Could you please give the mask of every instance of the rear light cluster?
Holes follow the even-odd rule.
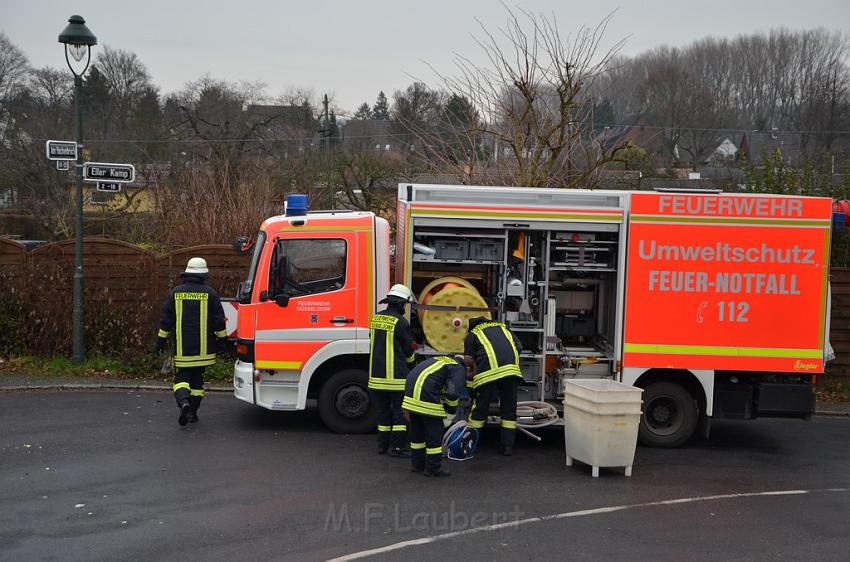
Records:
[[[254,363],[254,340],[241,339],[237,339],[235,349],[239,360],[246,363]]]

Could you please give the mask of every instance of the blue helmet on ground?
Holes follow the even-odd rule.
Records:
[[[446,455],[450,460],[463,461],[472,459],[477,448],[479,440],[479,430],[475,428],[469,427],[465,420],[461,420],[452,425],[446,432],[443,439],[443,449]]]

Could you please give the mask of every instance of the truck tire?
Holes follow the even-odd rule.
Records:
[[[648,385],[645,389],[643,395],[643,413],[641,417],[638,437],[641,444],[652,447],[665,448],[672,448],[683,444],[691,437],[696,428],[698,420],[698,411],[696,403],[692,395],[684,388],[677,384],[669,382],[658,382]]]
[[[367,387],[368,381],[368,375],[366,371],[359,369],[345,369],[331,376],[323,385],[319,394],[318,404],[320,416],[325,425],[333,432],[353,434],[367,433],[375,430],[377,423],[377,413],[375,404],[371,397]]]

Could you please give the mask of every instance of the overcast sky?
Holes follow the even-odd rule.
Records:
[[[373,104],[379,89],[387,93],[404,88],[416,77],[434,85],[434,75],[425,62],[450,73],[454,51],[478,61],[480,55],[470,34],[480,33],[476,18],[491,30],[505,24],[505,10],[495,0],[297,0],[237,0],[0,0],[0,29],[25,52],[34,66],[65,67],[64,56],[57,37],[71,14],[81,14],[101,45],[137,53],[163,94],[180,89],[182,85],[207,73],[216,79],[264,81],[271,96],[293,87],[310,88],[317,94],[332,93],[338,107],[352,112],[363,100]],[[823,27],[832,30],[850,31],[850,0],[677,0],[621,0],[617,3],[604,0],[520,0],[506,4],[555,16],[563,33],[597,23],[612,10],[618,10],[608,30],[606,46],[628,36],[624,54],[635,54],[662,44],[681,46],[706,35],[731,36],[782,27],[797,29]]]

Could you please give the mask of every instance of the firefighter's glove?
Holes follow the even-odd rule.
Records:
[[[155,351],[156,355],[160,355],[164,352],[167,341],[165,338],[160,338],[158,337],[156,342]]]
[[[229,339],[225,337],[226,338],[219,338],[217,342],[217,352],[223,354],[228,352],[230,345]]]

